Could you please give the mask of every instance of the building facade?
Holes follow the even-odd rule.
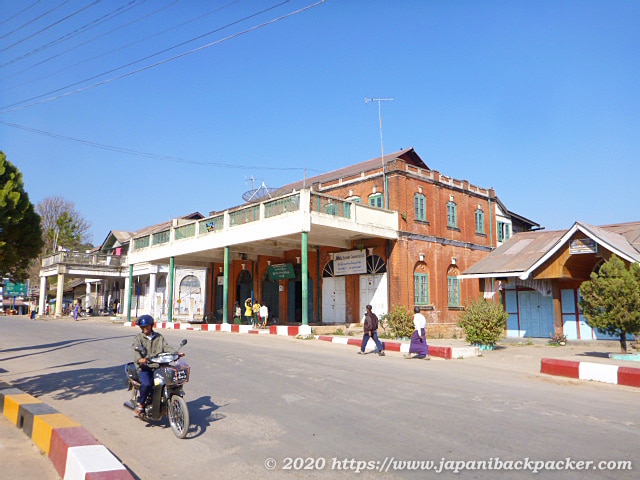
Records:
[[[275,191],[268,189],[248,203],[201,218],[183,218],[132,234],[126,262],[130,272],[122,274],[129,285],[136,282],[137,272],[142,268],[156,268],[166,281],[168,290],[175,292],[177,279],[171,275],[176,269],[206,271],[204,278],[200,277],[202,312],[218,321],[229,322],[236,302],[241,306],[248,298],[267,305],[273,321],[290,324],[348,324],[360,321],[368,303],[380,317],[395,306],[418,307],[430,318],[430,335],[451,335],[466,303],[480,292],[478,279],[460,281],[460,274],[483,258],[513,234],[539,227],[536,223],[509,211],[492,190],[448,177],[428,167],[414,150],[410,148],[287,185]],[[159,278],[149,282],[148,295],[157,299]],[[133,296],[124,294],[123,311],[130,312],[134,301]],[[175,307],[176,299],[166,298],[167,302]]]
[[[595,226],[577,221],[569,230],[519,233],[482,260],[464,271],[461,277],[463,281],[480,280],[480,287],[485,297],[500,300],[508,313],[507,336],[549,338],[558,330],[564,333],[569,340],[580,340],[615,339],[590,327],[579,310],[580,284],[590,279],[590,274],[597,271],[602,264],[615,254],[628,264],[640,262],[640,222]]]

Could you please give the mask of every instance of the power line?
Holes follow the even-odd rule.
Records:
[[[33,7],[38,4],[42,0],[36,0],[35,2],[29,5],[22,10],[18,12],[10,17],[0,21],[0,25],[4,25],[4,24],[9,22],[20,15]],[[12,33],[13,33],[13,31],[1,36],[0,35],[0,39],[4,38]]]
[[[71,18],[89,8],[97,4],[101,0],[95,0],[94,2],[72,13],[61,19],[22,39],[0,50],[0,53],[10,49],[39,34]]]
[[[140,151],[128,148],[108,145],[86,140],[54,133],[21,125],[11,123],[0,120],[0,124],[13,128],[20,129],[28,132],[46,136],[69,142],[81,144],[97,148],[129,155],[168,161],[176,163],[188,164],[221,168],[246,169],[251,169],[281,171],[296,171],[305,170],[305,167],[269,167],[262,165],[258,166],[230,164],[229,163],[209,162],[190,160],[179,157],[160,155],[152,153]],[[310,169],[306,169],[319,172],[321,170]]]
[[[228,4],[205,13],[182,23],[122,46],[64,67],[46,76],[42,77],[10,87],[1,90],[7,90],[19,87],[51,77],[64,71],[82,64],[108,55],[128,48],[132,46],[163,34],[218,12],[240,2],[236,0]],[[173,2],[141,17],[119,26],[103,34],[88,40],[67,50],[24,69],[9,76],[3,78],[5,80],[16,76],[71,51],[112,33],[120,29],[131,25],[157,14],[175,4],[178,0],[174,0]]]
[[[22,103],[33,101],[66,89],[98,78],[149,59],[217,32],[237,24],[283,5],[290,0],[286,0],[277,4],[219,28],[206,33],[192,39],[173,46],[143,58],[85,79],[36,96],[1,107],[4,109],[0,114],[7,113],[51,101],[92,88],[106,84],[111,82],[158,66],[221,43],[297,14],[314,7],[322,3],[327,0],[321,0],[316,3],[285,15],[271,20],[203,46],[182,53],[175,56],[121,75],[52,97],[46,98],[26,105],[18,106]]]
[[[99,18],[72,31],[52,41],[3,64],[0,65],[0,67],[4,67],[42,51],[47,49],[82,33],[87,30],[99,25],[104,22],[111,20],[133,8],[135,8],[141,5],[141,3],[134,4],[137,0],[131,0],[128,4],[117,8]]]
[[[70,1],[71,0],[64,0],[63,2],[49,10],[34,18],[22,25],[4,35],[0,38],[4,38],[24,28],[58,9]],[[31,7],[27,7],[17,14],[12,17],[13,18],[30,8]],[[32,6],[40,2],[37,2],[31,5]]]

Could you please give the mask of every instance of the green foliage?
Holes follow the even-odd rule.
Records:
[[[592,272],[590,281],[583,282],[580,288],[581,297],[580,308],[590,327],[597,329],[600,333],[619,336],[622,352],[627,352],[626,339],[627,334],[634,335],[640,333],[640,265],[633,263],[628,270],[622,260],[614,255],[608,261],[602,264],[598,273]]]
[[[15,281],[21,281],[26,279],[28,275],[28,270],[31,260],[38,257],[43,247],[42,232],[40,225],[40,217],[29,200],[28,194],[24,190],[22,175],[16,167],[6,159],[6,155],[0,151],[0,275],[7,275]]]
[[[483,345],[495,345],[505,331],[508,315],[500,304],[480,298],[478,298],[470,303],[466,308],[458,324],[464,331],[468,342],[473,344],[476,343]]]
[[[407,307],[400,305],[394,305],[391,311],[383,315],[380,320],[380,325],[384,330],[386,335],[388,329],[388,335],[392,338],[404,338],[411,337],[414,330],[413,316]]]

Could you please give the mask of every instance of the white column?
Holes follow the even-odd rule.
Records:
[[[40,287],[38,307],[38,316],[44,316],[46,310],[47,288],[47,283],[46,276],[42,276],[40,279]]]
[[[91,291],[91,283],[88,281],[85,282],[86,288],[86,293],[85,304],[84,308],[87,309],[91,306],[92,306]]]
[[[64,288],[64,281],[65,277],[64,273],[59,273],[57,276],[57,286],[56,299],[55,316],[58,317],[62,315],[63,292]]]
[[[121,298],[121,302],[122,312],[128,312],[129,310],[129,285],[130,283],[129,276],[125,276],[125,282],[124,287],[125,285],[123,298]]]
[[[149,288],[148,296],[150,304],[149,308],[150,314],[155,320],[156,317],[155,313],[156,299],[156,291],[157,273],[150,273]]]

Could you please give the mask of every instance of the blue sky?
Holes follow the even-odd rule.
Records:
[[[210,1],[52,0],[0,1],[0,148],[22,173],[32,203],[56,194],[74,202],[78,211],[92,224],[93,242],[100,245],[110,230],[134,230],[198,210],[203,214],[241,204],[242,194],[254,185],[281,186],[312,175],[376,157],[381,153],[377,103],[365,103],[365,97],[394,98],[381,104],[385,153],[412,146],[430,168],[481,187],[493,187],[507,208],[550,229],[567,229],[577,220],[599,225],[640,220],[634,192],[639,180],[640,122],[640,1],[528,1],[330,0],[277,21],[315,1]]]

